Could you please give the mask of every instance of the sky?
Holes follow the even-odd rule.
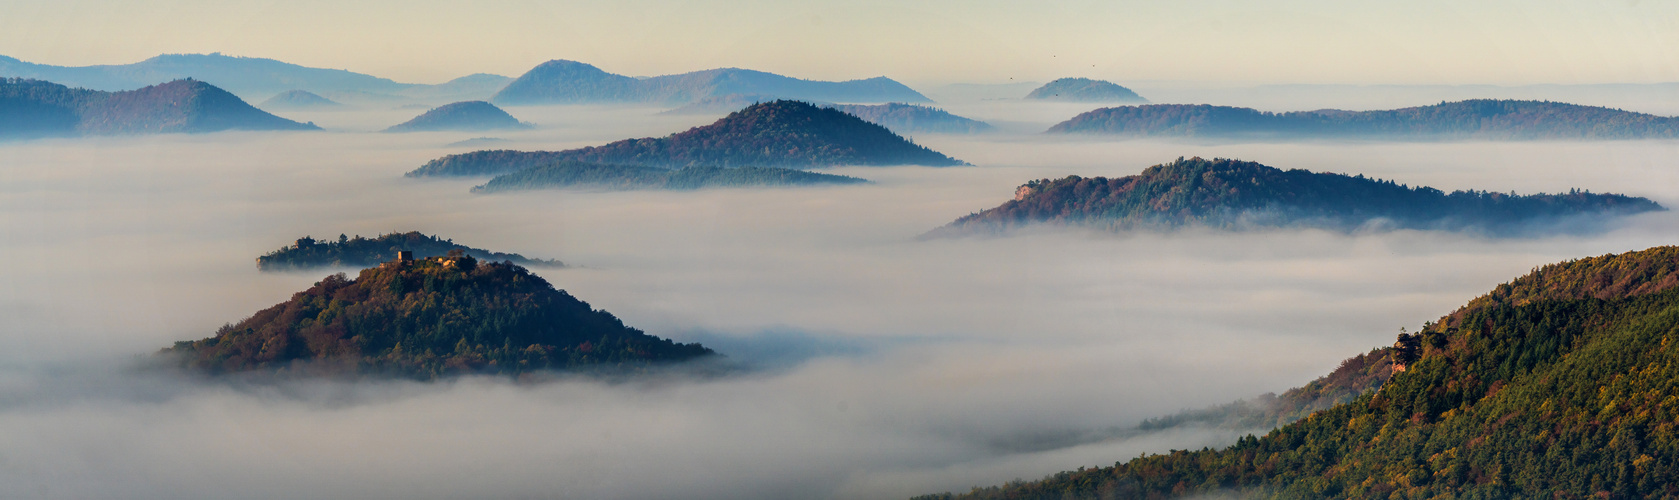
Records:
[[[1679,82],[1679,3],[1635,0],[1351,1],[1333,0],[962,1],[641,0],[560,2],[521,0],[462,2],[435,0],[322,1],[210,0],[7,0],[0,21],[0,55],[56,65],[122,64],[164,53],[210,53],[272,58],[308,66],[346,69],[413,83],[436,83],[479,72],[515,76],[550,58],[580,60],[619,74],[658,75],[722,67],[742,67],[813,79],[846,79],[887,76],[916,86],[1044,80],[1080,75],[1122,82],[1165,81],[1229,84],[1321,83],[1350,84],[1541,84]]]

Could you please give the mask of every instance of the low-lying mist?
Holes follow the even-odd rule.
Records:
[[[1558,192],[1574,187],[1649,197],[1672,208],[1679,199],[1674,142],[1201,145],[1169,142],[1065,140],[1022,135],[916,137],[917,142],[978,166],[829,169],[875,182],[859,186],[666,192],[535,191],[482,196],[466,192],[483,179],[414,180],[400,174],[454,149],[442,145],[484,134],[323,132],[49,140],[0,146],[0,394],[0,497],[58,498],[303,497],[383,498],[888,498],[992,484],[1173,449],[1221,445],[1240,431],[1183,429],[1143,436],[1109,432],[1153,417],[1298,386],[1367,350],[1543,263],[1672,243],[1679,220],[1674,211],[1633,216],[1597,235],[1502,240],[1416,230],[1349,235],[1322,231],[1100,233],[1064,230],[1027,231],[1008,237],[917,241],[915,236],[965,214],[1000,204],[1025,180],[1071,175],[1129,175],[1179,156],[1236,157],[1278,167],[1356,173],[1441,188]],[[565,261],[576,268],[534,270],[557,286],[653,335],[707,344],[752,370],[727,376],[690,377],[677,370],[627,381],[568,378],[534,385],[476,376],[435,384],[389,381],[238,384],[128,368],[173,341],[204,337],[333,273],[258,273],[253,259],[307,234],[319,238],[409,230],[439,235],[474,247]],[[543,125],[511,147],[557,149],[627,137],[664,135],[695,124],[629,117],[590,128],[602,109],[533,119],[511,107],[513,115]]]

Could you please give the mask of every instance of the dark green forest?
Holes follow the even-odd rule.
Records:
[[[1486,140],[1607,139],[1679,138],[1679,119],[1602,107],[1546,101],[1478,99],[1391,110],[1363,111],[1325,110],[1275,113],[1230,106],[1168,104],[1110,107],[1087,112],[1049,128],[1048,133],[1102,134],[1145,137],[1216,137],[1254,139],[1344,138],[1426,140],[1476,139]]]
[[[1180,450],[1139,457],[1104,467],[1056,473],[1042,480],[976,488],[966,493],[926,495],[917,500],[1136,499],[1177,498],[1212,493],[1232,493],[1261,498],[1367,498],[1390,499],[1478,498],[1576,498],[1647,499],[1679,497],[1679,279],[1679,247],[1660,247],[1548,265],[1502,286],[1412,334],[1401,333],[1394,347],[1385,350],[1396,372],[1377,389],[1258,437],[1247,436],[1225,449]]]
[[[188,369],[214,375],[244,372],[336,376],[380,375],[428,380],[457,374],[482,373],[517,375],[539,371],[610,368],[633,369],[712,355],[712,351],[697,344],[678,344],[627,326],[609,312],[595,309],[519,266],[508,263],[479,263],[474,258],[459,254],[388,264],[363,270],[354,280],[334,274],[286,301],[219,329],[212,338],[179,342],[162,352]]]
[[[556,152],[482,151],[446,156],[429,162],[406,175],[410,177],[437,176],[494,176],[561,161],[636,165],[675,168],[696,166],[717,167],[768,167],[801,168],[846,165],[901,165],[956,166],[964,163],[916,144],[880,126],[840,111],[797,101],[781,100],[751,105],[711,124],[661,138],[628,139],[604,145]]]
[[[1182,159],[1148,168],[1138,175],[1118,178],[1072,176],[1032,181],[1018,188],[1016,198],[997,207],[965,216],[930,233],[929,237],[1005,231],[1033,224],[1081,225],[1117,230],[1198,226],[1230,230],[1272,227],[1312,227],[1348,231],[1370,228],[1417,229],[1465,231],[1498,236],[1515,236],[1562,231],[1587,232],[1602,229],[1601,219],[1582,218],[1626,215],[1665,209],[1648,199],[1575,190],[1568,193],[1521,195],[1481,191],[1457,191],[1449,193],[1423,186],[1412,187],[1386,180],[1330,173],[1315,173],[1300,169],[1282,170],[1251,162],[1226,159]]]
[[[772,186],[798,186],[866,183],[865,179],[781,168],[745,167],[726,168],[718,167],[690,167],[674,169],[628,165],[613,165],[564,161],[557,163],[535,167],[499,176],[471,191],[477,193],[490,193],[520,190],[565,188],[569,187],[614,190],[639,190],[650,189],[689,190],[706,188]]]
[[[417,255],[443,255],[458,249],[477,259],[491,261],[506,261],[525,266],[564,267],[558,260],[531,259],[515,253],[502,253],[460,245],[451,240],[411,231],[404,233],[390,233],[371,238],[341,235],[335,240],[317,240],[308,236],[298,239],[295,244],[278,249],[257,258],[258,268],[263,271],[305,270],[326,267],[370,267],[395,259],[399,251],[410,251]]]

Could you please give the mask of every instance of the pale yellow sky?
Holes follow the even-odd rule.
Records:
[[[347,69],[407,82],[434,83],[478,71],[514,76],[547,59],[574,59],[622,74],[654,75],[733,66],[816,79],[850,79],[884,75],[918,85],[969,82],[1043,81],[1062,76],[1086,76],[1124,82],[1163,80],[1235,84],[1278,83],[1442,83],[1446,84],[1635,83],[1679,81],[1679,2],[1623,0],[1368,1],[1352,0],[1087,0],[1052,2],[962,0],[821,2],[790,0],[485,1],[383,0],[357,2],[312,0],[0,0],[0,54],[35,62],[64,65],[129,63],[162,53],[219,53],[272,58],[309,66]]]

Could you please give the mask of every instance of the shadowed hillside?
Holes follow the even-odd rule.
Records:
[[[257,267],[263,271],[289,271],[336,267],[369,267],[395,259],[400,251],[409,251],[419,255],[443,255],[455,250],[461,250],[468,256],[487,261],[505,261],[524,266],[565,267],[558,260],[530,259],[519,254],[495,252],[461,245],[449,240],[411,231],[404,233],[390,233],[371,238],[341,236],[336,240],[316,240],[307,236],[298,239],[294,245],[284,247],[257,258]]]
[[[1144,103],[1148,101],[1128,88],[1107,81],[1082,78],[1061,78],[1035,89],[1027,95],[1024,99],[1076,102]]]
[[[473,188],[473,193],[489,193],[522,190],[566,188],[578,188],[612,190],[634,190],[657,189],[683,190],[731,187],[809,186],[814,185],[867,183],[865,179],[782,168],[748,167],[688,167],[676,169],[627,165],[615,165],[562,161],[498,176],[484,185]]]

